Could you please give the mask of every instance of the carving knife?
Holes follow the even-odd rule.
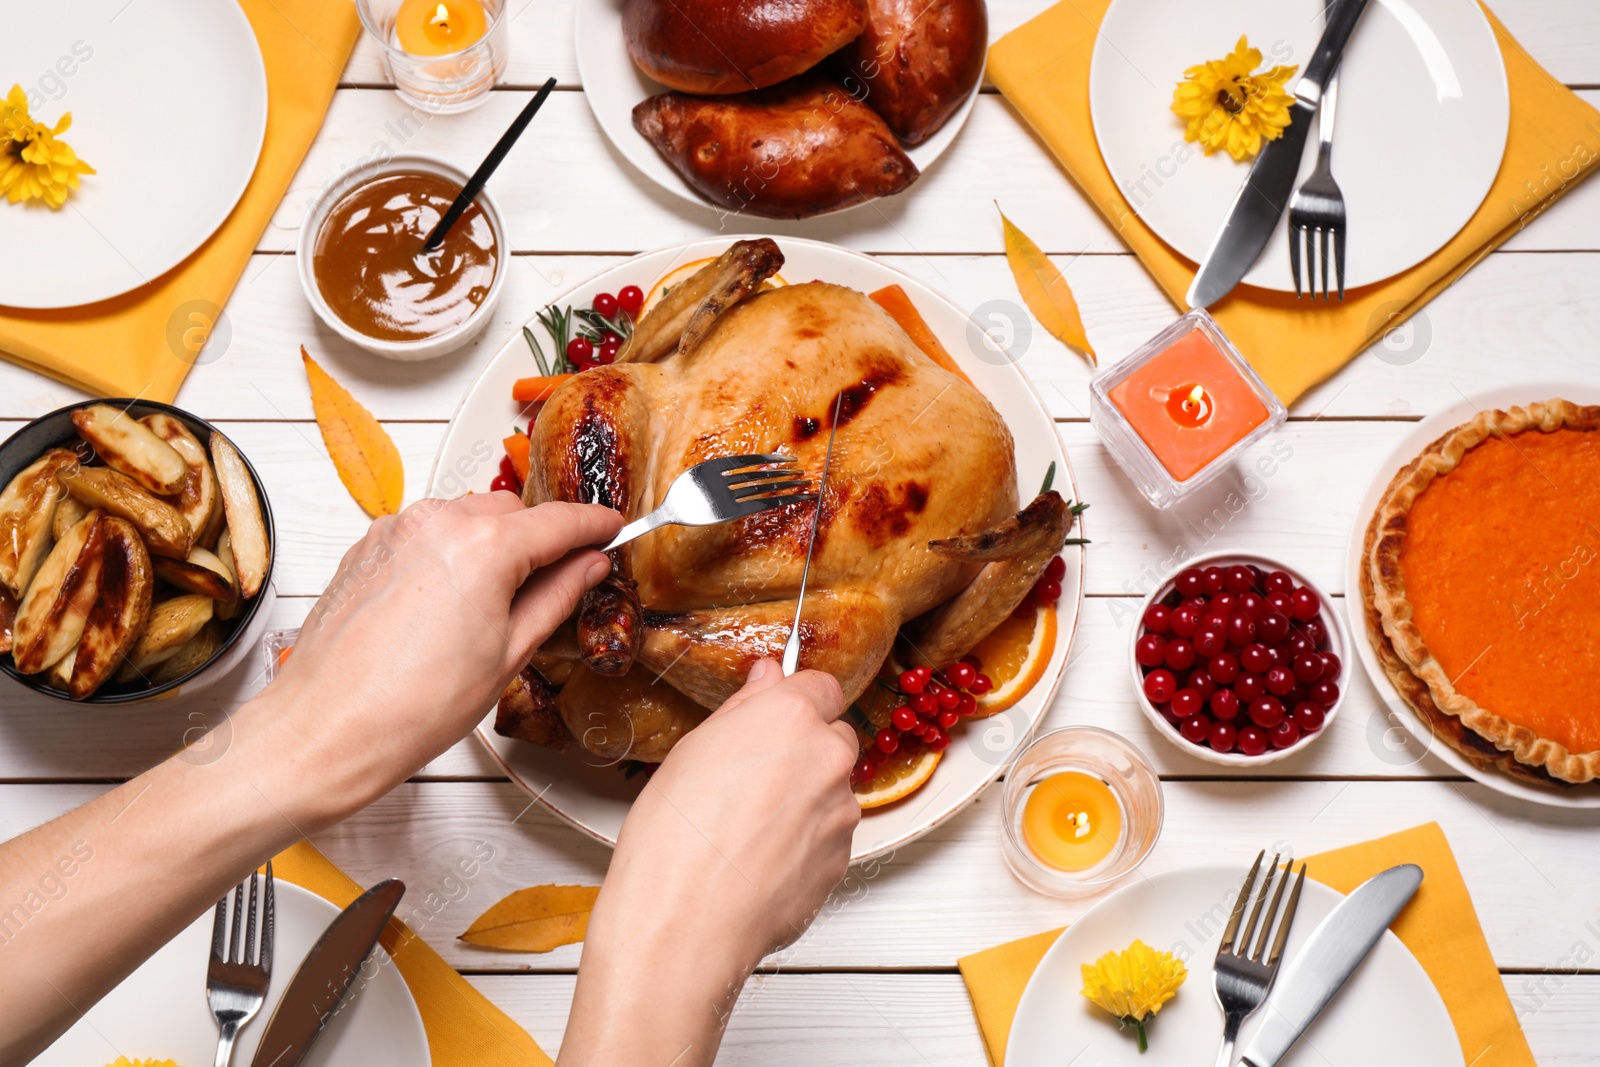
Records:
[[[1330,16],[1325,30],[1296,87],[1290,123],[1279,138],[1266,144],[1254,162],[1186,295],[1190,308],[1207,307],[1221,299],[1239,283],[1255,263],[1286,210],[1300,166],[1304,147],[1325,87],[1337,68],[1345,46],[1369,0],[1339,0]]]
[[[1412,897],[1424,877],[1420,867],[1408,864],[1387,869],[1359,886],[1323,920],[1294,959],[1287,964],[1266,1005],[1264,1021],[1241,1058],[1243,1067],[1275,1067],[1370,952],[1387,928]]]
[[[800,629],[810,570],[823,508],[825,492],[844,393],[841,389],[836,399],[822,473],[818,484],[817,499],[797,603],[796,610],[789,637],[785,645],[782,660],[782,669],[786,677],[794,674],[798,668],[800,649]]]
[[[391,878],[372,887],[336,917],[306,955],[277,1004],[252,1061],[252,1067],[298,1067],[345,998],[364,960],[371,952],[405,892],[404,882]]]

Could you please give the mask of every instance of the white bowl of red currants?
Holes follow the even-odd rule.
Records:
[[[1239,552],[1214,552],[1186,561],[1145,599],[1130,644],[1130,662],[1140,706],[1161,734],[1200,759],[1232,766],[1257,766],[1297,753],[1327,731],[1343,701],[1350,641],[1342,616],[1322,589],[1301,573],[1262,556]]]

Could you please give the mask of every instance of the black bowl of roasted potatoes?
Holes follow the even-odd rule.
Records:
[[[226,436],[206,422],[169,405],[148,401],[112,399],[71,405],[32,421],[0,446],[0,671],[29,688],[59,699],[92,704],[132,703],[196,690],[237,665],[266,626],[276,534],[268,501],[254,468]]]

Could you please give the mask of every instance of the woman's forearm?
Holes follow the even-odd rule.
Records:
[[[318,788],[319,770],[294,755],[298,748],[276,735],[270,697],[245,706],[205,743],[225,750],[200,749],[180,754],[58,819],[0,845],[0,1005],[0,1063],[26,1063],[98,999],[270,855],[334,820],[341,806],[334,790]]]

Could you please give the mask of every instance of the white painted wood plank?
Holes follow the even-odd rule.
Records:
[[[1164,833],[1143,870],[1150,873],[1236,859],[1243,864],[1259,847],[1287,845],[1303,856],[1436,820],[1448,835],[1494,957],[1501,968],[1573,968],[1574,945],[1600,946],[1592,889],[1600,877],[1600,853],[1593,848],[1595,813],[1545,809],[1505,799],[1476,784],[1433,782],[1168,782]],[[508,782],[407,784],[354,818],[316,837],[318,846],[360,883],[401,876],[412,889],[401,911],[453,965],[467,969],[571,969],[580,950],[570,945],[543,956],[508,954],[468,946],[454,939],[487,906],[517,888],[550,882],[597,884],[603,877],[609,852],[545,813]],[[778,968],[946,967],[969,952],[1069,922],[1085,910],[1085,902],[1059,902],[1025,890],[1005,868],[998,846],[999,791],[992,788],[955,818],[879,867],[858,872],[802,941],[772,961]],[[70,808],[102,787],[86,785],[0,785],[0,838],[8,837]],[[458,862],[487,845],[495,854],[472,879],[463,879]]]
[[[859,974],[760,974],[748,984],[736,1005],[717,1062],[722,1067],[780,1067],[786,1065],[857,1067],[861,1065],[983,1065],[985,1059],[968,995],[960,974]],[[1600,975],[1502,975],[1535,1058],[1542,1067],[1588,1067],[1593,1063],[1600,1006]],[[480,975],[468,979],[533,1035],[546,1052],[556,1055],[570,1008],[575,979],[568,975]]]
[[[906,193],[839,214],[797,223],[726,215],[708,205],[694,205],[664,191],[632,168],[602,137],[583,93],[554,93],[541,114],[536,135],[525,138],[509,154],[490,188],[507,219],[513,249],[636,252],[708,234],[761,232],[798,235],[872,252],[919,254],[999,251],[1002,245],[995,200],[1048,251],[1070,255],[1127,251],[1113,231],[1073,186],[1044,147],[1000,96],[984,94],[953,148]],[[521,91],[495,92],[484,106],[462,116],[433,116],[415,111],[391,91],[351,89],[338,92],[319,136],[258,248],[268,252],[293,248],[305,205],[334,176],[353,164],[404,152],[433,152],[470,169],[481,159],[531,94]],[[1520,249],[1600,249],[1600,186],[1586,182],[1517,237]]]
[[[1557,79],[1568,84],[1600,84],[1600,12],[1582,0],[1498,0],[1491,7],[1525,49]],[[535,87],[552,74],[566,87],[579,84],[573,42],[573,16],[578,0],[508,0],[510,60],[504,84]],[[1018,26],[1049,6],[1047,0],[988,0],[991,41]],[[375,43],[364,37],[351,60],[342,80],[356,84],[389,84]]]

